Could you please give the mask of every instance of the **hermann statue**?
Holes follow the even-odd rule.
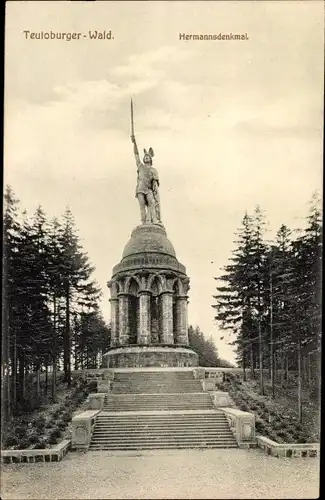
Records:
[[[157,170],[152,165],[152,160],[154,156],[154,151],[150,147],[148,151],[144,149],[143,163],[141,162],[137,145],[134,133],[133,108],[133,103],[131,98],[131,139],[134,146],[134,152],[137,168],[137,177],[136,196],[139,203],[140,209],[141,223],[146,223],[161,224],[159,193],[159,180]]]

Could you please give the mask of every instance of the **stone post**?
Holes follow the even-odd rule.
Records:
[[[163,344],[174,344],[173,331],[173,291],[164,291],[161,296],[161,316],[162,334]]]
[[[125,345],[129,343],[129,336],[130,332],[129,321],[129,297],[127,293],[121,292],[118,294],[119,302],[119,345]]]
[[[188,296],[177,296],[176,299],[176,337],[175,341],[177,345],[178,344],[188,345],[188,327],[187,302]]]
[[[116,296],[116,298],[112,298],[110,299],[111,309],[111,347],[116,347],[119,343],[119,333],[118,329],[119,311],[119,300]]]
[[[139,325],[137,335],[137,343],[141,345],[146,345],[150,344],[151,338],[151,315],[150,304],[151,292],[147,290],[143,290],[139,292]]]

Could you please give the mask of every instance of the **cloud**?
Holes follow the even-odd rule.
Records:
[[[284,138],[292,137],[293,138],[301,138],[314,137],[319,138],[322,132],[321,125],[316,123],[312,126],[297,125],[295,126],[276,124],[268,123],[260,119],[254,119],[256,120],[242,121],[236,124],[234,128],[238,133],[242,135],[258,137],[258,136]]]
[[[137,78],[150,77],[154,77],[160,79],[169,72],[170,67],[183,61],[190,57],[191,53],[188,49],[182,49],[176,46],[162,46],[152,51],[147,51],[142,54],[131,55],[128,60],[127,64],[118,66],[111,70],[111,75],[121,77],[133,77]]]

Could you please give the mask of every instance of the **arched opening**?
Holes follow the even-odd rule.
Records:
[[[160,308],[161,310],[160,303],[160,282],[157,276],[152,282],[150,287],[151,291],[150,303],[151,319],[151,344],[160,344]]]

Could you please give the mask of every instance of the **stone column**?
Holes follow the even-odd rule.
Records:
[[[188,321],[187,304],[188,296],[177,296],[176,299],[176,337],[175,342],[178,344],[188,345]]]
[[[147,290],[143,290],[139,292],[139,327],[137,335],[137,343],[142,345],[146,345],[150,344],[151,338],[151,315],[150,304],[151,292]]]
[[[119,343],[119,333],[118,329],[119,317],[119,300],[116,296],[116,298],[112,298],[110,299],[111,309],[111,341],[110,343],[111,347],[116,347]]]
[[[127,293],[122,292],[118,294],[119,306],[119,345],[125,345],[129,343],[129,335],[130,331],[129,322],[129,297]]]
[[[161,316],[162,338],[164,344],[174,344],[173,331],[173,291],[166,291],[161,294]]]

